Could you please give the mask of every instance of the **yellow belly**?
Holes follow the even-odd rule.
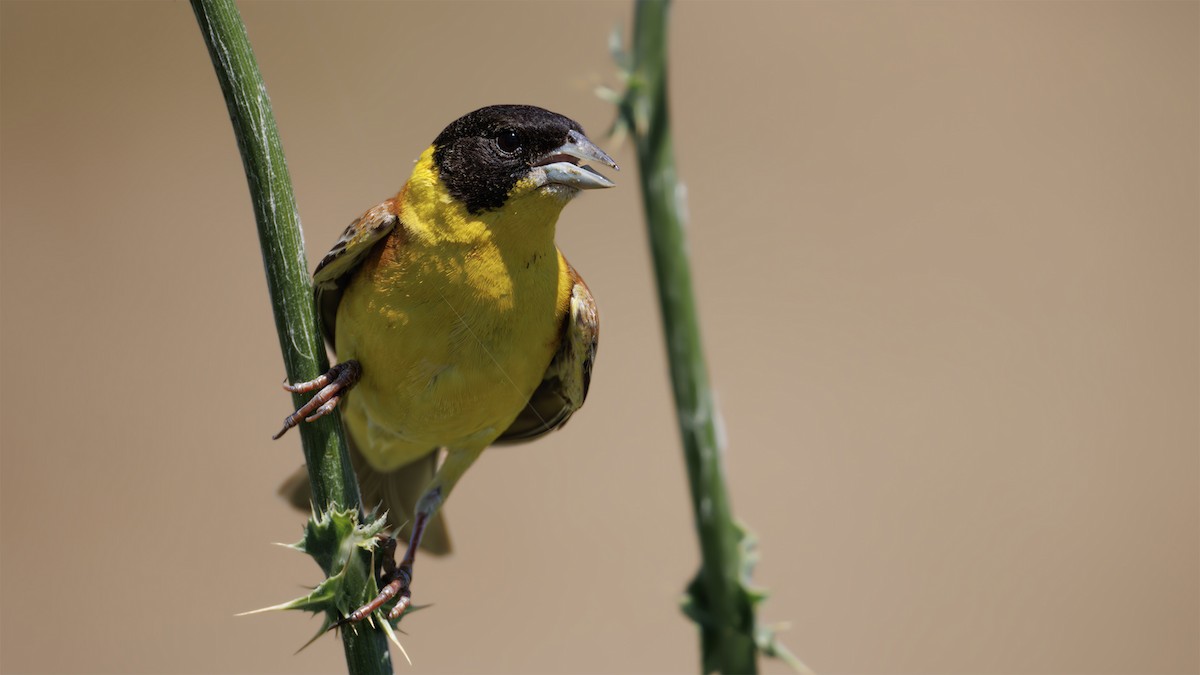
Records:
[[[363,367],[361,379],[343,403],[343,419],[363,454],[376,470],[389,471],[411,462],[440,447],[483,448],[507,428],[539,384],[558,344],[561,313],[559,294],[560,258],[551,239],[548,251],[502,251],[491,239],[423,246],[398,235],[371,254],[344,293],[338,310],[336,332],[339,361],[357,359]]]

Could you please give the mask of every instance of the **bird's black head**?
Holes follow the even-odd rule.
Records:
[[[479,109],[453,121],[435,140],[433,157],[440,179],[450,194],[464,204],[469,212],[474,214],[502,207],[511,192],[521,179],[534,178],[540,187],[562,188],[573,194],[579,189],[612,186],[610,182],[592,171],[575,166],[578,159],[594,159],[616,167],[611,159],[586,139],[579,124],[569,118],[541,108],[525,105],[496,105]],[[545,169],[533,176],[535,168]]]

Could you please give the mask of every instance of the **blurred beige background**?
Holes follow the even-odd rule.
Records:
[[[1200,7],[1195,2],[827,3],[682,3],[674,9],[672,88],[680,169],[689,186],[690,231],[706,344],[729,435],[727,462],[736,512],[762,539],[757,582],[773,591],[761,618],[790,623],[786,644],[824,673],[1139,673],[1200,671],[1199,331]],[[293,656],[318,625],[304,615],[232,616],[291,597],[319,579],[315,563],[270,543],[298,539],[302,521],[273,492],[302,459],[296,436],[269,441],[288,406],[244,177],[220,90],[186,2],[3,2],[2,25],[2,550],[0,554],[0,670],[7,672],[335,672],[344,668],[340,644],[330,637]],[[585,195],[565,211],[558,238],[601,302],[605,335],[588,407],[563,431],[533,445],[486,454],[447,506],[458,553],[419,565],[416,600],[436,606],[405,621],[415,672],[696,672],[696,636],[675,605],[697,563],[630,150],[610,143],[620,189]],[[592,88],[616,83],[606,36],[632,14],[627,2],[404,3],[244,2],[243,11],[273,100],[314,262],[351,218],[397,191],[417,155],[450,119],[487,103],[528,101],[571,115],[599,138],[614,115]]]

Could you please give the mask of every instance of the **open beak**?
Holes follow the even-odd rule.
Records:
[[[589,167],[579,165],[579,161],[597,161],[619,171],[617,164],[603,151],[582,134],[570,129],[566,143],[548,153],[534,163],[534,168],[537,173],[535,179],[540,187],[548,185],[563,185],[577,189],[593,189],[614,187],[615,183]]]

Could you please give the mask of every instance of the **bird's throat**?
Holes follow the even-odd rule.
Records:
[[[503,252],[506,258],[523,259],[553,251],[556,221],[568,200],[550,191],[531,189],[521,181],[501,208],[471,214],[460,201],[453,198],[439,177],[433,159],[432,146],[421,155],[410,178],[398,196],[402,221],[409,236],[428,246],[493,244]]]

